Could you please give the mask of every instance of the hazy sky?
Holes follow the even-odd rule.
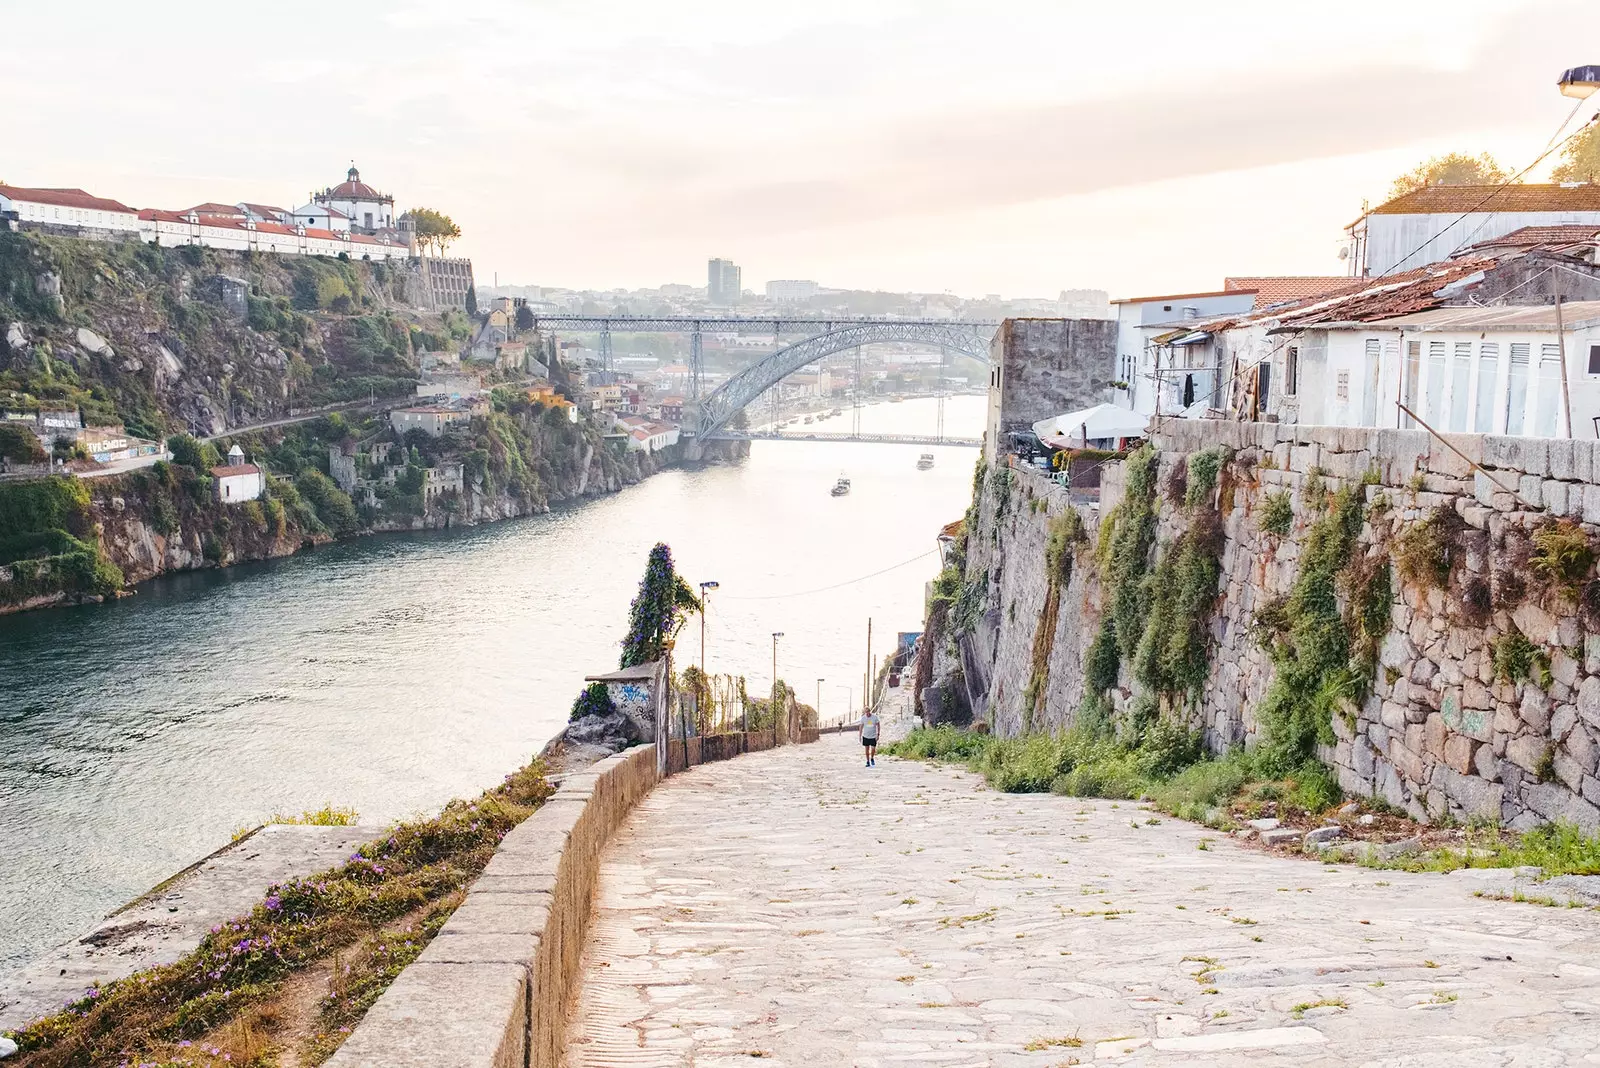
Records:
[[[1563,67],[1600,61],[1600,0],[1220,0],[1119,0],[1093,4],[1070,0],[651,0],[278,0],[254,3],[3,1],[1,181],[85,188],[139,207],[247,200],[295,206],[357,162],[364,178],[409,205],[435,206],[457,219],[480,280],[593,287],[703,283],[709,255],[736,259],[751,289],[771,278],[812,278],[834,286],[1036,296],[1088,285],[1121,295],[1217,287],[1225,274],[1338,273],[1341,229],[1402,170],[1433,152],[1491,150],[1516,169],[1536,157],[1571,106],[1553,85]]]

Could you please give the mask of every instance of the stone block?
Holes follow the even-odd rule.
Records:
[[[1600,830],[1600,808],[1567,790],[1564,786],[1548,783],[1529,783],[1522,788],[1522,798],[1527,807],[1549,821],[1564,820],[1576,824],[1586,832],[1592,834]]]
[[[1581,518],[1584,523],[1595,524],[1600,524],[1600,485],[1591,484],[1584,484],[1582,494]]]
[[[1550,736],[1557,741],[1564,741],[1578,721],[1578,715],[1575,707],[1570,705],[1563,705],[1555,710],[1552,716],[1550,728]]]
[[[1550,751],[1549,743],[1542,738],[1523,735],[1511,739],[1506,745],[1506,757],[1519,768],[1531,774],[1538,774],[1548,759]]]
[[[1495,493],[1499,491],[1499,487],[1494,480],[1482,471],[1476,471],[1473,476],[1474,498],[1479,504],[1487,507],[1492,505]]]
[[[1530,599],[1520,604],[1512,612],[1511,617],[1518,630],[1535,644],[1544,645],[1553,645],[1559,642],[1557,619]]]
[[[1550,722],[1550,700],[1540,689],[1530,684],[1525,688],[1519,708],[1519,718],[1535,732],[1541,736],[1545,734]]]
[[[1446,739],[1448,734],[1444,717],[1439,713],[1435,712],[1428,716],[1424,723],[1424,751],[1427,756],[1437,759],[1444,757]]]
[[[1319,445],[1312,443],[1293,446],[1290,453],[1289,466],[1290,470],[1304,474],[1309,474],[1314,467],[1320,466],[1321,454],[1321,449]]]
[[[1269,846],[1287,845],[1301,841],[1305,833],[1292,828],[1278,828],[1260,832],[1259,837],[1262,842]]]
[[[1569,483],[1552,480],[1545,480],[1540,487],[1540,499],[1546,509],[1554,515],[1563,516],[1567,514]]]
[[[536,959],[541,940],[539,935],[524,933],[515,934],[493,933],[465,933],[454,930],[448,922],[417,959],[420,964],[517,964],[531,967]]]
[[[1373,466],[1373,458],[1370,452],[1364,451],[1335,453],[1324,450],[1321,456],[1321,466],[1332,476],[1359,483]]]
[[[417,963],[402,971],[327,1065],[331,1068],[521,1068],[525,1059],[527,968],[514,964]]]
[[[1543,496],[1543,488],[1546,481],[1535,475],[1524,475],[1519,479],[1517,484],[1518,494],[1527,506],[1535,508],[1546,507]]]
[[[544,932],[552,901],[548,896],[472,892],[451,917],[449,923],[456,926],[459,933],[489,935],[540,935]]]
[[[1485,466],[1514,469],[1524,474],[1536,475],[1541,478],[1548,477],[1550,472],[1549,438],[1484,436],[1482,446]]]
[[[1422,757],[1418,751],[1405,744],[1397,737],[1392,737],[1388,749],[1388,759],[1397,771],[1412,783],[1422,784],[1427,781]]]
[[[1498,781],[1499,777],[1498,761],[1492,745],[1479,745],[1474,755],[1474,771],[1478,777],[1486,781]]]
[[[1600,728],[1600,676],[1592,675],[1584,679],[1578,689],[1576,708],[1578,715],[1588,724]]]
[[[1465,735],[1453,734],[1446,739],[1443,749],[1444,763],[1459,775],[1469,775],[1473,773],[1476,743]]]
[[[1436,769],[1436,780],[1444,794],[1470,816],[1499,819],[1504,799],[1504,788],[1500,784],[1489,782],[1477,776],[1458,773],[1450,768],[1442,767]]]
[[[1566,650],[1578,643],[1564,643],[1552,651],[1550,668],[1552,677],[1564,685],[1571,687],[1578,684],[1581,668],[1580,664]],[[1565,629],[1563,625],[1560,629]]]
[[[1332,842],[1342,837],[1344,833],[1342,827],[1335,825],[1316,828],[1306,833],[1303,839],[1304,844],[1308,846],[1315,846]]]

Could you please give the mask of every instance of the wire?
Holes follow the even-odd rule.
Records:
[[[1583,101],[1579,100],[1578,104],[1566,117],[1547,146],[1533,161],[1499,185],[1470,208],[1391,266],[1385,274],[1396,274],[1402,266],[1423,250],[1470,216],[1477,213],[1480,208],[1514,184],[1556,150],[1582,134],[1600,118],[1600,113],[1558,142],[1557,140]],[[1458,247],[1469,245],[1472,238],[1488,224],[1489,220],[1485,220]]]
[[[719,594],[717,601],[740,600],[768,600],[807,596],[841,588],[865,581],[920,561],[929,556],[938,554],[938,549],[932,549],[923,552],[912,558],[860,577],[817,589],[782,594],[742,596]]]

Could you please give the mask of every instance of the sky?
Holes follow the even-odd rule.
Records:
[[[601,289],[705,282],[709,256],[738,261],[747,289],[775,278],[810,278],[832,287],[1051,298],[1064,288],[1103,288],[1118,296],[1218,288],[1226,275],[1339,274],[1342,229],[1401,172],[1434,153],[1491,151],[1515,171],[1537,157],[1573,107],[1554,85],[1563,68],[1600,60],[1600,1],[1586,0],[1342,0],[1336,5],[1274,0],[1128,0],[1094,4],[1071,0],[678,0],[278,0],[251,3],[0,0],[7,47],[0,74],[7,129],[0,143],[0,182],[84,188],[140,208],[246,201],[295,207],[355,165],[401,209],[425,205],[452,215],[464,232],[451,254],[472,256],[478,281]]]

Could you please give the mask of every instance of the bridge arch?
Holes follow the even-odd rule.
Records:
[[[695,435],[705,437],[723,429],[733,416],[782,379],[808,365],[843,350],[883,342],[924,342],[987,362],[993,326],[968,323],[884,320],[837,325],[780,349],[737,374],[700,400]]]

